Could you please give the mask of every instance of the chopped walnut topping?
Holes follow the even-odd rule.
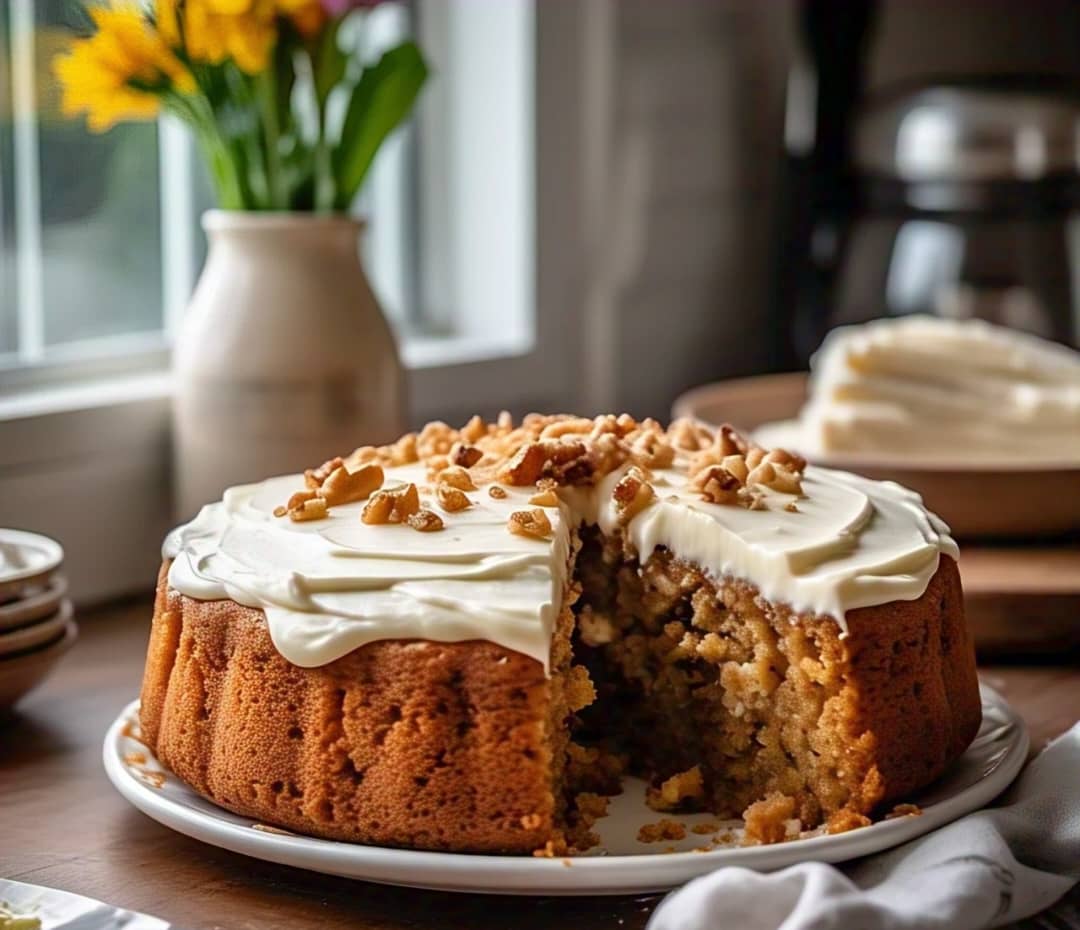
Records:
[[[758,466],[765,459],[765,450],[755,446],[751,448],[746,452],[745,457],[747,467],[752,470]]]
[[[316,469],[309,469],[304,472],[305,485],[311,490],[317,490],[329,476],[333,472],[342,466],[344,462],[340,455],[325,462]]]
[[[470,444],[475,443],[487,434],[488,430],[487,425],[483,419],[479,415],[474,415],[465,426],[461,429],[460,434],[463,439]]]
[[[476,464],[483,456],[482,450],[475,446],[459,442],[455,442],[452,446],[449,453],[449,460],[453,465],[460,466],[466,469]]]
[[[764,507],[768,489],[794,495],[802,494],[803,458],[781,449],[767,450],[753,445],[728,425],[715,429],[690,419],[676,420],[667,430],[651,418],[639,421],[626,414],[603,415],[590,419],[578,416],[529,414],[518,424],[505,412],[493,424],[475,416],[459,430],[440,422],[429,423],[418,433],[405,435],[392,445],[359,447],[346,460],[332,459],[305,473],[306,492],[275,512],[285,515],[316,496],[330,505],[367,498],[367,522],[404,522],[419,506],[404,511],[391,500],[375,499],[382,482],[374,480],[383,468],[420,463],[442,508],[448,511],[472,502],[449,491],[469,492],[488,484],[491,498],[506,499],[505,486],[537,487],[529,503],[535,507],[556,507],[559,487],[591,484],[627,465],[632,466],[620,479],[615,495],[624,519],[632,519],[669,481],[662,475],[653,476],[653,470],[685,467],[691,486],[707,501],[756,509]]]
[[[802,489],[800,476],[789,467],[781,464],[776,464],[764,459],[760,464],[751,470],[746,481],[747,485],[762,485],[783,493],[800,494]]]
[[[555,492],[549,489],[541,491],[529,498],[529,503],[536,506],[543,507],[554,507],[558,506],[559,501]]]
[[[438,483],[447,485],[454,488],[464,491],[472,491],[477,489],[469,473],[464,467],[457,465],[452,465],[443,469],[438,473],[437,478]]]
[[[323,498],[328,506],[335,506],[365,500],[382,485],[384,478],[383,469],[377,464],[367,464],[352,473],[343,465],[334,470],[323,482],[318,491],[319,496]]]
[[[544,427],[540,433],[540,439],[557,439],[567,435],[584,434],[589,434],[594,426],[594,422],[588,418],[568,417],[557,420]]]
[[[542,509],[537,508],[530,511],[516,511],[511,514],[508,521],[509,531],[514,534],[542,539],[551,535],[553,530],[550,520]]]
[[[472,502],[462,490],[446,484],[439,484],[436,489],[436,497],[440,506],[448,512],[456,512],[468,508]]]
[[[681,418],[672,422],[668,431],[669,438],[676,448],[686,451],[698,451],[708,446],[712,440],[712,435],[707,428],[689,418]]]
[[[736,502],[742,485],[738,478],[721,465],[713,465],[705,468],[696,474],[692,480],[693,487],[700,492],[706,501],[723,504]]]
[[[674,463],[675,455],[675,447],[666,441],[662,432],[658,431],[643,431],[632,441],[630,456],[638,464],[645,467],[658,469],[670,467]]]
[[[286,511],[290,511],[299,508],[305,503],[313,499],[318,496],[316,491],[312,490],[297,491],[291,495],[285,506]]]
[[[370,498],[361,515],[364,523],[373,525],[404,522],[419,510],[419,496],[415,484],[410,483],[401,487],[377,492]]]
[[[415,513],[408,516],[406,521],[409,526],[418,531],[423,532],[432,532],[444,529],[444,522],[439,516],[430,510],[423,509]]]
[[[764,461],[787,468],[794,472],[802,472],[805,468],[807,464],[805,458],[781,448],[770,450],[765,456]]]
[[[613,490],[613,498],[618,519],[621,525],[626,525],[649,504],[654,500],[655,494],[653,487],[647,480],[641,469],[632,465],[615,486]]]
[[[415,433],[409,433],[401,437],[397,442],[386,448],[386,453],[390,465],[397,466],[415,463],[420,460],[417,444],[417,437]]]
[[[533,484],[542,477],[551,477],[562,483],[574,483],[591,475],[594,471],[587,444],[579,439],[561,439],[531,442],[523,445],[499,474],[499,479],[510,485],[525,486]]]
[[[447,424],[441,421],[432,421],[424,426],[416,438],[416,448],[420,459],[427,459],[434,455],[449,453],[454,440],[455,431]]]
[[[328,516],[328,509],[325,500],[318,498],[313,498],[303,502],[299,507],[288,509],[288,515],[291,520],[295,522],[303,522],[321,519]]]
[[[758,484],[768,486],[775,480],[776,474],[773,464],[763,461],[750,471],[746,480],[746,485],[756,485]]]
[[[720,463],[726,471],[735,476],[739,481],[745,485],[749,473],[745,458],[742,454],[732,454],[724,457]]]

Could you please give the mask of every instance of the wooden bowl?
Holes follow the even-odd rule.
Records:
[[[1008,538],[1057,536],[1080,530],[1080,464],[1074,467],[993,465],[984,467],[967,463],[896,461],[860,454],[836,454],[826,458],[814,457],[815,464],[855,472],[880,480],[892,480],[920,492],[927,507],[942,517],[957,538]],[[713,425],[728,423],[750,433],[762,424],[795,418],[806,399],[807,375],[796,373],[739,379],[702,386],[680,395],[673,407],[673,415],[693,417]]]

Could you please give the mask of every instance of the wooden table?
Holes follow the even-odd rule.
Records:
[[[159,916],[190,930],[259,928],[392,930],[483,930],[487,928],[555,928],[633,930],[644,926],[660,896],[609,898],[505,898],[416,891],[333,878],[266,863],[207,846],[166,829],[132,808],[107,782],[101,763],[101,742],[107,725],[138,690],[150,608],[148,600],[142,599],[80,615],[82,637],[51,680],[22,704],[20,714],[0,725],[0,876],[80,893]],[[1080,669],[1075,664],[983,668],[984,677],[1016,706],[1029,724],[1035,751],[1074,722],[1080,712]],[[1054,908],[1053,924],[1027,920],[1023,926],[1080,926],[1080,890]]]

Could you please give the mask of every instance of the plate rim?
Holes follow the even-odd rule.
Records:
[[[924,808],[919,817],[900,818],[840,834],[816,836],[790,843],[738,848],[738,861],[727,862],[731,849],[591,857],[551,858],[444,852],[361,845],[301,835],[261,832],[185,807],[139,780],[124,764],[118,742],[125,725],[140,703],[137,699],[124,706],[105,734],[102,756],[106,775],[121,795],[137,809],[168,828],[204,843],[265,861],[361,881],[433,890],[504,895],[554,895],[558,896],[640,894],[665,891],[727,864],[768,871],[802,861],[841,862],[894,848],[987,805],[1013,782],[1027,760],[1030,738],[1022,717],[994,688],[980,681],[980,694],[984,707],[988,704],[1003,712],[1014,735],[993,770],[956,794]],[[625,875],[644,868],[651,873],[652,881],[626,880]],[[395,876],[406,870],[415,874],[438,873],[411,882]],[[343,860],[353,867],[335,870],[326,860]],[[798,848],[800,855],[794,860],[782,853]],[[358,875],[357,867],[368,870],[368,874]],[[305,862],[295,861],[299,851]]]
[[[0,629],[0,659],[17,653],[44,648],[61,638],[68,624],[74,618],[74,609],[71,601],[65,598],[60,601],[55,612],[26,624],[10,628]]]
[[[37,593],[0,604],[0,631],[11,630],[47,619],[58,609],[61,602],[67,597],[69,585],[66,576],[58,572],[54,572],[48,577],[45,588]],[[28,621],[23,614],[28,611],[32,614]]]
[[[63,547],[57,540],[47,535],[26,530],[0,528],[0,540],[26,545],[33,544],[45,550],[47,559],[44,565],[30,567],[15,571],[10,574],[0,574],[0,585],[7,586],[42,577],[48,577],[62,564],[64,557]]]

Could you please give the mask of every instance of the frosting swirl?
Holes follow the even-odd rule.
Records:
[[[887,454],[891,461],[907,459],[1010,465],[1069,463],[1080,461],[1080,353],[1034,336],[977,320],[953,321],[920,315],[834,329],[811,361],[810,398],[796,420],[764,426],[755,431],[755,438],[768,445],[782,444],[812,456],[825,457],[839,453]]]
[[[527,508],[536,488],[505,487],[506,498],[496,500],[483,489],[470,495],[474,506],[448,516],[445,532],[421,534],[404,525],[366,525],[359,518],[363,503],[335,506],[326,520],[296,523],[273,517],[273,510],[303,479],[290,475],[232,489],[166,538],[163,555],[172,560],[168,582],[178,592],[202,600],[227,598],[265,611],[272,641],[284,657],[300,667],[322,666],[373,640],[417,638],[440,641],[487,640],[533,657],[547,668],[553,630],[569,568],[572,528],[585,521],[611,533],[619,522],[612,493],[626,466],[590,486],[559,488],[559,507],[546,508],[554,531],[548,540],[514,535],[506,530],[510,512]],[[763,488],[761,510],[707,503],[689,487],[685,469],[678,460],[671,468],[656,470],[651,480],[658,498],[625,525],[629,538],[643,560],[662,545],[716,577],[737,577],[755,585],[766,598],[804,612],[832,616],[842,626],[848,609],[921,597],[938,566],[940,554],[959,555],[945,524],[922,507],[920,496],[897,485],[812,466],[806,468],[796,511],[785,509],[796,497]],[[427,484],[423,464],[387,468],[387,481]],[[440,513],[433,494],[424,493],[424,506]]]

